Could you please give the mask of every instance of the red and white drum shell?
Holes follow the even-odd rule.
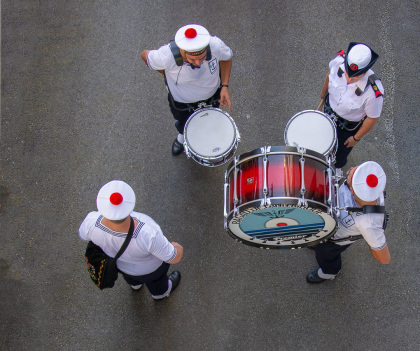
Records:
[[[334,212],[335,197],[335,190],[331,180],[335,173],[335,169],[324,155],[310,150],[299,151],[296,147],[286,146],[267,146],[243,154],[236,158],[230,164],[225,174],[225,203],[224,207],[225,227],[231,236],[243,243],[264,248],[298,248],[308,246],[312,246],[324,241],[333,235],[337,229],[337,223]]]

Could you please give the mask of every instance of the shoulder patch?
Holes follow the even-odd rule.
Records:
[[[344,50],[342,50],[336,53],[338,54],[336,55],[343,56],[341,57],[345,58],[346,54]]]
[[[383,96],[383,94],[379,89],[376,83],[376,80],[380,80],[378,76],[375,74],[373,74],[369,76],[368,79],[369,84],[371,85],[375,93],[375,97],[377,98],[381,96]]]

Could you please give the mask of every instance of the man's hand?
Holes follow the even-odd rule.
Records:
[[[172,244],[175,248],[177,251],[177,253],[175,257],[172,261],[169,262],[169,264],[175,264],[181,261],[181,260],[183,256],[183,248],[180,244],[176,242],[172,242]]]
[[[228,87],[222,87],[220,95],[220,107],[224,107],[228,106],[229,111],[231,108],[231,103]]]
[[[344,143],[344,144],[347,148],[354,147],[357,143],[357,141],[352,137],[354,136],[350,136]]]

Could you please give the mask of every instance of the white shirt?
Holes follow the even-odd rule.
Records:
[[[192,69],[188,63],[184,62],[183,66],[177,66],[173,55],[168,44],[163,46],[156,50],[152,50],[148,52],[147,57],[148,66],[154,70],[165,70],[168,87],[175,101],[186,103],[191,103],[208,99],[214,95],[220,85],[220,70],[219,61],[227,61],[231,59],[233,55],[232,50],[218,37],[212,36],[210,39],[210,48],[212,56],[210,61],[205,60],[199,68]]]
[[[370,86],[365,90],[370,75],[375,73],[369,69],[361,79],[354,83],[348,84],[345,75],[344,59],[342,56],[338,56],[328,64],[330,69],[328,90],[329,94],[329,103],[332,109],[339,115],[345,119],[351,121],[359,121],[366,116],[373,118],[378,118],[381,114],[383,103],[383,97],[375,97],[375,93],[371,86]],[[379,80],[375,80],[380,92],[384,93],[382,84]],[[359,96],[356,95],[357,88],[360,88],[363,94]],[[338,73],[339,67],[343,72],[340,78]]]
[[[378,250],[383,249],[386,245],[386,240],[383,228],[384,214],[374,213],[365,214],[358,212],[351,214],[344,210],[340,210],[339,228],[332,238],[333,239],[339,239],[351,236],[362,235],[370,247],[374,250]],[[348,187],[344,184],[342,184],[339,189],[339,195],[340,207],[358,207]],[[378,205],[384,206],[384,198],[383,194],[378,201]],[[338,245],[347,245],[353,243],[350,241],[345,241],[341,242],[337,242]]]
[[[133,211],[130,215],[139,222],[134,230],[132,238],[127,248],[117,261],[117,266],[121,271],[134,276],[149,274],[156,270],[163,262],[170,262],[175,258],[177,251],[174,247],[163,234],[158,224],[151,218],[144,214]],[[97,211],[89,213],[82,223],[79,229],[79,235],[82,240],[87,241],[91,241],[102,248],[102,249],[109,257],[115,257],[126,237],[127,233],[116,232],[108,228],[101,223],[103,216]]]

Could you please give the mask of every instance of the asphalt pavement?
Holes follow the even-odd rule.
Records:
[[[0,274],[0,350],[247,350],[318,350],[411,351],[420,350],[419,199],[419,80],[418,65],[420,6],[418,1],[210,1],[2,1],[0,165]],[[336,279],[316,286],[306,283],[305,275],[317,266],[312,249],[265,250],[235,242],[223,228],[223,182],[227,166],[205,167],[184,156],[172,157],[171,144],[177,133],[167,103],[165,85],[160,75],[146,67],[140,57],[141,50],[157,48],[172,40],[178,28],[189,23],[201,24],[232,48],[234,55],[229,89],[233,105],[230,112],[242,136],[236,155],[268,145],[283,146],[285,125],[299,111],[316,108],[330,60],[351,41],[366,42],[381,56],[373,69],[381,78],[385,89],[383,113],[375,127],[353,150],[346,168],[371,159],[381,164],[387,173],[387,207],[390,217],[386,235],[392,259],[388,266],[374,260],[367,245],[360,240],[343,254],[343,270]],[[182,272],[181,284],[169,299],[156,304],[145,289],[134,293],[120,276],[114,288],[100,292],[89,279],[84,260],[85,243],[78,238],[77,229],[88,212],[96,209],[96,194],[103,184],[115,178],[128,182],[137,194],[136,210],[152,216],[168,238],[184,245],[184,259],[175,268]]]

